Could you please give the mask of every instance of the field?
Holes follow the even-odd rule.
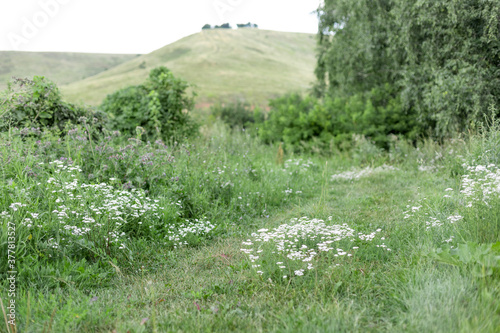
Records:
[[[202,127],[199,137],[185,143],[140,143],[139,138],[94,137],[91,123],[78,126],[61,140],[36,130],[2,132],[0,215],[3,221],[1,243],[6,245],[8,222],[16,224],[16,289],[17,332],[474,332],[497,332],[500,327],[498,269],[500,202],[498,187],[499,131],[496,125],[478,134],[457,138],[438,144],[428,140],[414,146],[402,140],[394,140],[388,152],[359,137],[352,151],[327,157],[300,155],[283,152],[279,147],[262,145],[253,136],[240,130],[231,131],[217,121]],[[8,312],[7,279],[2,278],[3,310]],[[1,332],[16,331],[6,325],[0,326]]]
[[[269,98],[273,98],[290,91],[302,92],[309,88],[314,78],[315,50],[316,37],[311,34],[291,33],[251,29],[226,30],[222,29],[205,31],[186,37],[149,54],[141,56],[94,76],[60,87],[66,99],[73,102],[82,102],[93,105],[99,105],[107,94],[130,85],[138,85],[146,79],[150,70],[159,66],[166,66],[177,76],[194,85],[198,96],[197,103],[201,106],[221,101],[245,100],[255,104],[266,105]]]
[[[137,55],[103,54],[86,54],[82,53],[30,52],[2,51],[0,54],[0,90],[5,89],[12,76],[19,77],[32,77],[36,75],[45,76],[49,78],[60,85],[66,84],[86,78],[107,70],[122,63],[137,57]]]
[[[3,53],[0,72],[10,76],[12,68],[25,67],[27,76],[35,69],[22,63],[43,62],[48,78],[17,78],[0,96],[0,333],[104,332],[500,332],[500,74],[498,70],[500,6],[496,1],[409,1],[324,0],[318,11],[319,35],[249,29],[201,31],[144,56]]]

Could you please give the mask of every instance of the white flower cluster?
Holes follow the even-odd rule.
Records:
[[[430,230],[432,228],[444,226],[444,222],[435,217],[431,217],[427,211],[427,207],[421,210],[422,205],[413,206],[411,205],[406,205],[407,210],[403,212],[404,216],[403,219],[407,219],[414,218],[416,215],[421,216],[426,216],[427,222],[425,220],[426,230]],[[452,224],[459,221],[464,218],[460,215],[456,214],[457,215],[452,215],[447,217],[448,222]],[[454,189],[448,188],[444,191],[450,193]],[[448,195],[444,195],[445,198],[452,198]],[[425,197],[424,200],[428,200]]]
[[[466,168],[467,174],[463,175],[460,193],[465,199],[466,203],[465,207],[469,208],[473,206],[474,203],[483,203],[488,206],[491,199],[500,197],[500,170],[496,165],[492,164],[486,166],[482,165],[472,165],[463,164],[463,167]],[[430,220],[426,221],[426,229],[429,230],[435,227],[441,227],[447,222],[450,224],[454,224],[462,220],[463,216],[457,214],[451,215],[446,218],[447,221],[442,221],[434,217],[429,217]],[[447,198],[451,198],[457,195],[451,187],[444,190],[447,193],[442,197]],[[444,240],[444,242],[449,243],[453,241],[454,237],[453,235],[448,239]],[[412,216],[406,212],[405,218]]]
[[[464,195],[467,200],[466,207],[472,207],[473,202],[478,202],[480,201],[488,205],[491,198],[500,196],[500,170],[494,163],[487,166],[480,165],[474,166],[463,166],[467,168],[468,173],[462,177],[462,188],[460,192]]]
[[[186,224],[176,225],[169,225],[165,238],[170,241],[174,242],[174,248],[180,247],[184,245],[188,245],[188,239],[190,235],[205,236],[211,233],[217,226],[208,221],[201,219],[196,219],[193,221],[186,220]]]
[[[426,221],[426,230],[428,230],[433,227],[439,227],[443,225],[444,223],[439,220],[438,219],[433,217],[429,217],[430,219],[430,221]]]
[[[75,172],[82,172],[78,166],[66,166],[60,160],[48,163],[57,167],[54,171],[59,179],[51,178],[47,179],[48,184],[46,188],[49,192],[49,199],[56,205],[52,211],[54,218],[65,232],[69,239],[73,238],[78,239],[83,237],[90,238],[99,237],[108,244],[120,244],[121,249],[125,248],[126,234],[121,230],[123,225],[130,223],[135,223],[139,226],[143,224],[142,218],[148,221],[149,228],[153,228],[153,224],[158,223],[161,219],[159,212],[164,209],[158,205],[158,200],[153,200],[145,196],[143,192],[134,189],[130,192],[116,189],[112,186],[104,183],[96,184],[79,183]],[[21,223],[28,228],[43,227],[37,220],[38,214],[31,214],[34,219],[26,218]],[[69,177],[72,181],[63,181]]]
[[[63,224],[63,229],[74,236],[82,236],[98,228],[102,228],[106,227],[109,231],[105,241],[112,243],[116,243],[121,242],[122,246],[125,241],[125,233],[118,231],[122,225],[129,223],[143,224],[143,222],[137,220],[146,215],[150,223],[152,219],[160,220],[160,216],[158,213],[162,208],[156,203],[152,202],[150,198],[145,197],[144,192],[131,190],[133,192],[115,190],[113,187],[104,183],[92,185],[84,184],[78,184],[77,179],[70,183],[61,184],[55,183],[53,185],[62,187],[59,191],[52,191],[65,198],[67,205],[64,200],[59,198],[54,201],[59,205],[51,212],[56,214],[60,224]],[[76,205],[70,201],[81,202],[86,202],[87,204]],[[76,189],[76,196],[71,192]]]
[[[286,195],[289,195],[294,193],[296,194],[300,194],[303,192],[299,190],[298,190],[294,192],[294,190],[289,188],[288,189],[283,191]]]
[[[261,229],[251,234],[252,238],[245,241],[241,244],[251,248],[242,248],[241,251],[248,255],[251,262],[255,263],[259,260],[266,245],[270,245],[271,252],[282,256],[290,263],[303,263],[307,267],[304,269],[294,270],[294,275],[299,276],[303,275],[305,269],[309,270],[314,268],[312,261],[321,252],[333,252],[333,257],[352,256],[352,251],[360,247],[351,247],[351,250],[345,250],[339,247],[339,242],[346,240],[353,243],[356,239],[367,241],[372,241],[381,230],[381,229],[369,234],[357,233],[346,224],[340,225],[327,225],[323,220],[317,219],[310,219],[305,216],[299,219],[295,218],[288,224],[283,224],[273,230],[265,229]],[[275,263],[280,270],[286,270],[287,266],[281,260]],[[384,243],[380,246],[390,251]],[[258,264],[253,264],[254,269],[261,266]],[[264,273],[260,270],[256,272],[261,275]],[[288,277],[285,274],[283,278]]]
[[[500,198],[500,170],[495,164],[483,165],[474,165],[462,164],[468,173],[462,176],[461,188],[460,192],[456,194],[453,188],[445,188],[443,198],[453,198],[461,195],[466,201],[465,207],[469,208],[478,203],[482,203],[488,206],[492,198]],[[463,216],[456,214],[440,219],[429,216],[429,213],[423,213],[427,216],[425,224],[428,231],[433,228],[440,227],[446,224],[454,224],[463,220]],[[404,212],[406,219],[414,216],[415,211],[413,208]],[[442,241],[448,243],[453,242],[455,236],[449,236],[451,237]]]
[[[337,174],[332,175],[331,178],[332,181],[339,180],[356,180],[361,178],[368,177],[374,174],[390,172],[400,170],[396,167],[384,164],[384,165],[375,168],[369,167],[359,170],[355,170],[347,171]]]
[[[433,165],[419,165],[418,168],[419,171],[424,172],[432,172],[438,169],[437,168],[437,167]]]
[[[314,163],[310,160],[305,161],[301,158],[297,159],[289,159],[284,162],[284,168],[288,170],[293,169],[293,170],[297,170],[300,172],[305,172],[309,170],[312,165],[313,167]]]

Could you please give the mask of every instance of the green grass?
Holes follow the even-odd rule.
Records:
[[[450,265],[437,261],[433,253],[447,245],[457,247],[466,242],[494,243],[499,241],[500,201],[496,194],[485,204],[478,202],[467,209],[468,199],[460,192],[462,175],[471,173],[461,163],[483,163],[497,158],[495,150],[490,150],[498,132],[442,144],[426,141],[415,147],[397,140],[389,153],[374,149],[366,141],[349,153],[324,157],[290,156],[284,156],[285,164],[278,163],[277,147],[264,146],[246,133],[231,131],[216,123],[205,128],[201,136],[183,144],[167,143],[166,147],[115,138],[101,138],[91,143],[82,139],[83,128],[59,141],[49,135],[4,133],[2,139],[0,212],[10,211],[17,228],[18,295],[17,299],[18,332],[383,332],[497,332],[500,326],[499,271],[494,267],[489,275],[478,276],[475,261]],[[96,242],[86,244],[92,251],[86,252],[70,244],[55,250],[48,247],[50,235],[63,235],[57,217],[51,212],[57,205],[51,190],[43,187],[49,177],[66,177],[38,165],[61,157],[70,158],[83,168],[77,183],[111,183],[116,190],[132,186],[147,191],[146,196],[159,201],[162,210],[161,223],[178,227],[185,221],[205,218],[218,226],[214,231],[187,237],[188,246],[176,247],[175,242],[164,242],[162,231],[148,233],[139,226],[158,226],[157,219],[152,216],[130,221],[130,226],[118,229],[126,231],[128,253]],[[312,261],[314,268],[297,277],[293,271],[279,272],[273,263],[286,261],[287,268],[303,265],[270,250],[272,242],[265,243],[255,264],[241,250],[256,231],[265,228],[270,230],[302,216],[324,220],[329,225],[344,224],[365,234],[381,229],[372,241],[344,241],[332,244],[334,248],[340,246],[353,256],[334,256],[335,251],[317,255]],[[105,202],[97,195],[88,195],[80,188],[71,193],[83,197],[73,203],[65,192],[55,192],[73,210],[89,211]],[[358,179],[332,179],[332,175],[349,171],[370,170],[387,163],[398,169],[374,172]],[[21,222],[35,210],[43,213],[40,231],[28,229]],[[442,226],[427,228],[432,216],[444,222]],[[3,257],[6,248],[5,223],[0,240]],[[451,224],[446,217],[459,214],[464,218]],[[15,212],[9,207],[14,202],[27,203]],[[154,152],[151,166],[140,162]],[[114,160],[118,151],[125,156],[118,161]],[[4,304],[8,298],[3,290],[0,294]],[[430,171],[421,171],[422,166],[435,167]],[[313,240],[303,240],[311,248]],[[489,266],[482,266],[479,271],[486,272]],[[391,251],[379,246],[384,243]]]
[[[149,54],[141,56],[92,77],[60,87],[68,101],[83,102],[93,105],[99,105],[106,95],[126,86],[140,84],[145,80],[151,69],[162,65],[168,67],[176,76],[196,85],[197,101],[199,108],[215,102],[242,99],[255,104],[265,105],[269,99],[290,91],[302,92],[309,88],[314,79],[315,53],[315,35],[310,34],[279,32],[254,29],[224,30],[224,29],[204,31],[184,38]]]
[[[112,54],[96,54],[53,52],[29,52],[7,51],[0,51],[0,90],[5,89],[12,76],[19,77],[32,77],[36,75],[48,77],[59,85],[67,84],[81,80],[112,68],[124,62],[134,59],[138,55]]]

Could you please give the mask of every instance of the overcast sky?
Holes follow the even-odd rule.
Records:
[[[284,31],[317,33],[317,17],[312,13],[318,6],[321,0],[143,0],[139,1],[131,0],[0,0],[0,50],[85,52],[98,53],[148,53],[186,36],[200,31],[202,26],[207,23],[214,25],[229,22],[234,26],[238,23],[256,22],[261,29]]]

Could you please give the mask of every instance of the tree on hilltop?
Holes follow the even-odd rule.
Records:
[[[218,29],[232,29],[232,28],[229,23],[225,23],[219,26],[220,25],[217,25],[213,28]]]
[[[258,28],[258,25],[257,24],[253,24],[250,22],[246,23],[248,24],[237,24],[237,27],[240,28]]]

